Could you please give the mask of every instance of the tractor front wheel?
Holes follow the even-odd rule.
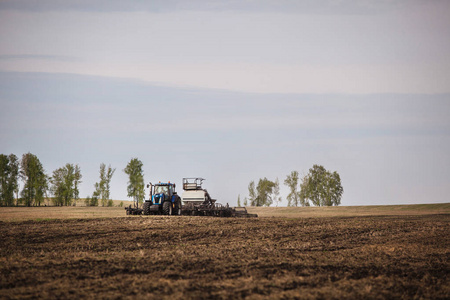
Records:
[[[172,202],[170,201],[165,201],[163,204],[163,215],[172,215]]]

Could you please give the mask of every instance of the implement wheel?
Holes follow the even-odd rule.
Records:
[[[172,215],[172,202],[170,201],[165,201],[163,204],[163,215]]]
[[[181,200],[179,199],[177,199],[175,203],[175,205],[173,213],[174,215],[178,215],[178,216],[182,214],[182,208],[181,210],[182,205],[181,204]]]

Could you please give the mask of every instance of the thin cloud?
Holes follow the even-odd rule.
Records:
[[[0,54],[6,55],[0,62],[0,71],[67,73],[141,79],[150,82],[173,86],[181,86],[264,93],[418,93],[443,93],[450,92],[449,78],[450,62],[449,58],[450,40],[441,37],[450,35],[450,23],[444,9],[439,9],[433,4],[428,4],[420,11],[410,7],[404,11],[384,15],[370,16],[339,16],[335,17],[310,15],[298,16],[291,14],[272,13],[194,12],[179,12],[167,14],[133,13],[84,13],[77,11],[53,12],[22,12],[0,11],[0,41]]]
[[[197,131],[284,130],[333,132],[333,134],[345,132],[344,136],[353,135],[365,135],[438,134],[444,132],[448,133],[450,106],[447,94],[430,96],[422,95],[404,95],[382,94],[359,96],[329,94],[319,95],[295,94],[291,95],[277,94],[264,95],[251,93],[225,92],[203,89],[184,89],[156,86],[140,81],[114,79],[103,77],[61,74],[19,73],[1,72],[0,77],[1,94],[5,107],[14,108],[14,113],[4,112],[2,118],[9,121],[8,127],[15,125],[24,129],[32,123],[32,128],[47,130],[53,127],[72,129],[96,129],[103,130],[109,128],[115,132],[125,132],[150,133],[156,130],[177,133],[193,130]],[[158,118],[148,116],[164,115],[170,112],[170,122],[163,122]],[[70,120],[74,117],[81,122],[74,123]]]
[[[274,12],[308,14],[376,14],[426,2],[422,0],[366,1],[342,0],[338,1],[334,0],[316,1],[304,0],[293,1],[287,0],[262,0],[258,1],[244,0],[240,1],[204,0],[193,0],[189,1],[179,0],[130,1],[112,0],[102,0],[98,1],[82,0],[42,0],[38,1],[18,0],[4,0],[0,2],[0,9],[7,10],[40,11],[80,11],[103,12],[138,12],[142,11],[149,12],[161,13],[185,11],[223,11],[246,12]]]
[[[0,60],[12,61],[25,60],[38,60],[57,61],[70,62],[81,61],[80,58],[72,56],[58,55],[50,55],[30,54],[2,54],[4,55],[0,55]]]

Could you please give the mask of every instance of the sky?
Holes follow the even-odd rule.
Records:
[[[248,183],[263,178],[280,181],[283,200],[279,205],[286,206],[287,187],[283,185],[284,180],[294,169],[304,176],[315,163],[340,174],[344,190],[341,205],[413,204],[449,202],[450,180],[450,2],[410,0],[370,1],[325,0],[321,1],[112,1],[2,0],[0,4],[0,153],[21,156],[28,151],[38,156],[48,174],[68,163],[79,164],[83,177],[79,192],[82,197],[92,195],[95,182],[99,181],[99,167],[102,162],[117,169],[111,181],[111,198],[127,200],[127,175],[122,171],[131,158],[137,157],[144,163],[145,182],[171,181],[181,185],[183,177],[206,177],[204,185],[218,202],[236,205],[239,194],[242,199],[248,195]]]

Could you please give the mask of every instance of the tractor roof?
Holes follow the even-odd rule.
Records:
[[[169,182],[167,183],[160,182],[153,185],[158,186],[165,186],[174,185],[175,187],[175,183],[174,183]]]

